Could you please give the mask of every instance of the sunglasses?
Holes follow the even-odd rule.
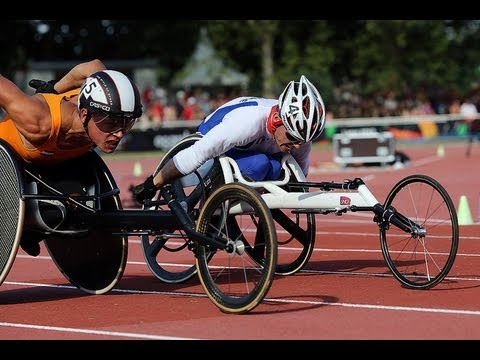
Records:
[[[295,138],[287,131],[285,133],[287,140],[289,140],[289,142],[295,145],[299,145],[303,143],[304,142]]]
[[[93,120],[99,130],[105,133],[115,133],[121,130],[124,133],[128,132],[134,125],[137,119],[135,118],[130,118],[107,115],[100,118],[96,117],[96,115],[93,115]]]

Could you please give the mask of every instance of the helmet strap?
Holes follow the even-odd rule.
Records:
[[[87,133],[88,135],[88,124],[92,116],[92,115],[88,109],[85,117],[85,122],[84,120],[83,125],[84,129]],[[81,109],[80,110],[81,112]]]
[[[85,120],[83,124],[83,127],[88,137],[91,139],[90,135],[89,134],[88,128],[88,124],[92,117],[92,116],[91,112],[87,110],[87,112]],[[92,142],[94,141],[92,140],[91,140]]]
[[[278,105],[274,105],[276,106],[273,106],[269,115],[267,119],[267,124],[266,122],[268,132],[273,135],[276,130],[279,126],[283,125],[283,123],[279,114],[278,109],[279,109]]]

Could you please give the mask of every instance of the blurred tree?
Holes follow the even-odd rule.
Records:
[[[437,20],[422,21],[418,20],[367,20],[356,34],[355,41],[350,43],[354,50],[351,65],[353,77],[357,79],[366,93],[380,92],[390,89],[400,93],[409,88],[449,86],[458,77],[459,65],[450,54],[445,22]]]
[[[208,22],[207,27],[208,34],[217,53],[224,61],[227,66],[234,68],[248,75],[250,80],[249,86],[251,95],[260,95],[262,86],[261,65],[262,59],[262,52],[260,47],[260,43],[257,38],[258,30],[255,34],[255,23],[249,25],[248,20],[216,20]]]
[[[316,85],[325,101],[329,101],[332,97],[333,88],[334,84],[332,76],[332,69],[335,59],[335,52],[331,42],[332,34],[332,29],[326,21],[309,21],[306,25],[304,21],[291,21],[282,23],[282,36],[279,42],[283,44],[282,51],[278,56],[277,69],[277,78],[280,83],[281,89],[277,89],[277,92],[282,90],[289,81],[294,80],[298,80],[302,74]]]
[[[322,93],[331,93],[333,84],[330,72],[334,57],[333,46],[329,43],[331,31],[326,21],[284,20],[230,20],[228,21],[213,21],[208,23],[209,34],[220,55],[229,61],[238,60],[231,65],[247,73],[252,81],[250,85],[253,94],[271,97],[277,96],[283,89],[288,81],[299,78],[301,74],[306,74],[315,84],[321,84]],[[233,41],[224,41],[228,39]]]
[[[361,92],[371,94],[392,89],[400,93],[412,88],[424,87],[432,89],[458,86],[461,92],[467,92],[480,78],[480,22],[476,20],[186,20],[130,20],[69,19],[65,20],[6,20],[0,24],[1,33],[10,35],[1,37],[0,72],[11,78],[14,70],[26,67],[29,60],[47,60],[130,59],[154,58],[159,61],[158,81],[167,84],[188,59],[198,39],[201,28],[206,25],[210,39],[225,64],[250,76],[250,94],[273,96],[283,89],[285,83],[303,73],[318,85],[327,101],[331,99],[334,86],[347,81],[359,83]]]
[[[449,42],[449,48],[448,55],[458,66],[457,70],[458,72],[457,78],[452,82],[462,89],[464,94],[470,91],[480,79],[480,20],[450,20],[446,22],[446,35]]]
[[[27,21],[2,21],[0,24],[0,45],[0,74],[12,79],[15,70],[21,69],[25,67],[29,58],[29,47],[24,44],[30,44],[25,40],[33,38],[36,33],[36,29]]]
[[[2,37],[3,52],[2,57],[9,57],[14,67],[26,66],[28,60],[40,61],[55,60],[89,60],[93,58],[108,59],[131,59],[154,58],[159,61],[159,80],[168,81],[172,76],[183,64],[197,41],[199,30],[203,21],[145,21],[123,20],[101,20],[97,19],[83,20],[69,20],[64,21],[54,20],[34,20],[12,21],[1,24],[5,31],[15,34],[16,40],[9,37]],[[1,66],[7,63],[3,60]]]

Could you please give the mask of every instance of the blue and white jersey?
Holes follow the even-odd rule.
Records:
[[[226,103],[207,116],[197,130],[203,134],[203,138],[187,148],[177,153],[173,158],[174,164],[181,173],[185,175],[194,171],[208,160],[225,153],[232,148],[261,152],[267,154],[273,154],[281,152],[274,138],[267,130],[267,120],[273,106],[278,105],[278,100],[253,97],[239,97]],[[297,161],[306,176],[309,164],[309,155],[311,148],[311,143],[305,143],[300,148],[291,150],[291,154]]]

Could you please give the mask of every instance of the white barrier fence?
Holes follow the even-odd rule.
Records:
[[[458,114],[444,114],[442,115],[419,115],[366,118],[338,118],[328,119],[325,131],[320,139],[332,139],[335,134],[352,131],[361,132],[379,132],[396,130],[395,137],[409,138],[409,135],[402,136],[401,131],[410,131],[418,137],[457,136],[466,136],[468,132],[468,128],[463,118]],[[164,122],[161,126],[153,128],[145,128],[143,123],[136,124],[132,131],[122,141],[121,148],[126,151],[131,150],[135,151],[142,150],[167,150],[183,137],[191,133],[195,132],[200,120],[188,121],[170,121]]]

